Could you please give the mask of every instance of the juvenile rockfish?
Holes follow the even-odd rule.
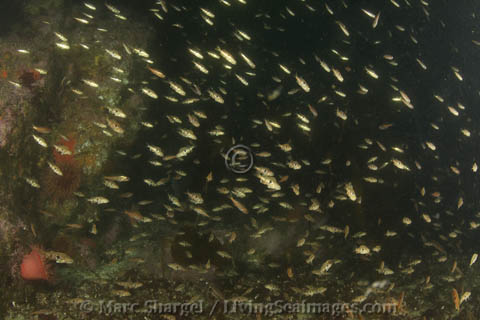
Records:
[[[37,143],[41,146],[45,148],[48,147],[48,146],[45,140],[42,138],[38,136],[34,135],[32,135],[32,136]]]
[[[178,94],[185,97],[186,93],[182,87],[178,84],[172,81],[168,81],[169,84],[171,89],[175,91]]]
[[[72,155],[72,152],[68,149],[69,148],[63,145],[54,145],[55,150],[62,155]]]
[[[48,260],[55,261],[56,263],[63,264],[70,264],[74,262],[74,260],[66,254],[61,252],[53,251],[47,251],[41,250],[42,253],[44,257]]]
[[[193,132],[193,131],[189,129],[179,128],[178,131],[179,134],[184,137],[189,139],[196,140],[197,140],[197,138]]]
[[[116,52],[117,51],[111,50],[105,49],[105,50],[109,55],[115,59],[120,60],[123,58]]]
[[[298,85],[306,92],[308,93],[310,90],[310,88],[306,81],[301,77],[297,75],[295,75],[296,80]]]
[[[82,79],[83,82],[89,86],[94,88],[98,88],[99,86],[98,84],[91,80],[86,79]]]
[[[126,114],[120,109],[115,107],[110,107],[106,106],[107,110],[113,115],[120,118],[126,118]]]
[[[109,127],[115,132],[119,134],[123,134],[124,133],[124,129],[122,128],[118,122],[112,119],[106,118],[106,121]]]
[[[241,203],[235,199],[231,196],[229,197],[232,202],[236,208],[240,210],[242,213],[247,214],[248,214],[248,209]]]
[[[37,180],[36,180],[32,178],[25,178],[26,182],[31,186],[35,188],[40,188],[40,186]]]
[[[203,204],[204,201],[200,193],[194,193],[186,192],[187,196],[188,196],[190,201],[195,204]]]
[[[270,177],[274,176],[274,174],[269,168],[265,167],[261,167],[255,166],[254,168],[260,175]]]
[[[56,174],[60,176],[63,176],[63,174],[60,168],[56,165],[50,162],[47,162],[52,171]]]
[[[148,144],[147,143],[147,148],[153,153],[157,156],[162,157],[164,156],[164,154],[160,147]]]
[[[221,104],[225,103],[224,102],[224,100],[222,96],[216,92],[212,90],[207,90],[208,93],[211,98],[215,101]]]
[[[126,182],[130,180],[129,177],[121,175],[117,176],[104,176],[104,179],[119,182]]]
[[[109,203],[109,200],[107,198],[99,196],[95,196],[97,197],[92,197],[87,199],[87,201],[88,201],[95,204],[104,204]]]
[[[237,64],[236,63],[236,61],[230,53],[225,50],[221,49],[222,48],[217,47],[217,49],[222,57],[228,62],[233,65]]]
[[[158,99],[158,95],[151,89],[145,87],[141,89],[144,94],[154,99]]]
[[[188,155],[194,148],[194,146],[192,145],[190,146],[180,148],[177,154],[176,155],[177,158],[182,158]]]
[[[274,176],[265,176],[257,173],[256,175],[259,179],[262,184],[266,185],[268,189],[277,190],[281,190],[281,186],[280,186]]]
[[[160,78],[165,78],[165,76],[162,72],[158,70],[147,66],[148,70],[149,70],[156,76]]]

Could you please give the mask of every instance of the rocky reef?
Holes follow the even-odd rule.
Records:
[[[48,251],[57,251],[70,255],[79,263],[79,267],[91,267],[97,263],[93,253],[95,249],[95,232],[88,232],[98,218],[96,209],[86,207],[78,198],[95,191],[106,169],[116,170],[109,160],[119,148],[129,146],[139,129],[138,122],[142,115],[142,100],[134,93],[125,93],[123,87],[136,72],[133,61],[126,59],[121,65],[123,86],[105,77],[106,70],[111,68],[111,58],[102,44],[92,45],[87,49],[78,45],[84,42],[89,44],[107,42],[112,38],[121,39],[125,42],[144,46],[149,35],[140,22],[128,21],[119,24],[118,18],[102,19],[103,27],[110,29],[101,39],[73,19],[65,19],[65,2],[61,1],[33,1],[24,6],[9,6],[12,15],[21,17],[0,40],[0,147],[0,176],[2,180],[0,187],[0,260],[5,261],[1,266],[0,285],[3,289],[1,295],[0,314],[9,315],[9,319],[20,319],[22,312],[14,308],[15,302],[42,291],[50,299],[48,291],[51,286],[65,281],[58,266],[54,266],[54,282],[36,284],[21,279],[19,270],[22,257],[29,252],[31,246],[39,246]],[[121,123],[125,134],[106,135],[106,130],[94,125],[104,123],[109,114],[106,106],[119,106],[130,116]],[[56,45],[59,41],[57,33],[68,35],[69,50],[63,50]],[[100,88],[94,89],[81,82],[82,77],[103,83]],[[69,2],[70,9],[80,11],[83,3],[73,4]],[[55,174],[49,164],[58,167],[64,175]],[[66,226],[71,225],[71,232],[58,232]],[[79,225],[86,225],[88,229],[84,231],[74,229]],[[88,95],[80,94],[80,90],[89,91]]]

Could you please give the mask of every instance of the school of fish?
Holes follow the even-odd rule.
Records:
[[[195,260],[195,244],[184,239],[175,244],[185,254],[185,260],[168,262],[169,271],[180,274],[193,271],[205,274],[214,268],[235,271],[238,276],[221,273],[218,277],[236,284],[215,289],[216,295],[252,299],[256,297],[282,297],[295,301],[392,302],[400,315],[430,320],[431,305],[442,306],[441,314],[452,315],[474,307],[469,305],[474,298],[478,253],[477,238],[480,216],[478,205],[478,101],[480,92],[470,65],[480,49],[480,37],[474,32],[456,37],[454,19],[440,10],[447,4],[423,0],[390,0],[380,3],[345,0],[280,2],[270,6],[250,0],[226,0],[199,2],[152,0],[148,22],[163,34],[147,49],[120,40],[104,43],[104,53],[114,67],[102,81],[83,75],[70,90],[87,100],[99,90],[112,85],[124,86],[128,95],[140,95],[150,108],[137,124],[139,136],[129,148],[113,151],[117,164],[107,168],[91,193],[77,192],[75,196],[99,213],[100,220],[81,226],[96,235],[103,214],[117,214],[130,223],[134,241],[140,241],[162,226],[181,238],[187,229],[220,243],[206,263]],[[104,117],[92,127],[108,137],[128,137],[133,114],[105,100]],[[96,25],[98,12],[115,16],[120,23],[130,17],[120,3],[91,1],[76,9],[74,18],[81,28]],[[239,154],[240,161],[252,155],[255,164],[247,173],[237,174],[224,167],[227,150],[238,144],[248,145],[253,154]],[[49,137],[49,128],[37,122],[30,133],[39,153],[53,150],[67,157],[76,154]],[[92,50],[94,43],[74,41],[59,29],[53,34],[55,50]],[[143,284],[123,279],[114,295],[127,296]],[[35,189],[42,189],[41,177],[28,176],[23,179]],[[52,160],[46,164],[54,174],[62,176],[62,169]],[[241,277],[251,274],[259,279],[255,285],[243,283]],[[136,79],[127,79],[124,72],[134,62]],[[370,319],[347,310],[347,318]],[[436,33],[450,34],[449,42],[439,39]],[[475,10],[468,18],[477,22]],[[109,32],[98,27],[94,32]]]

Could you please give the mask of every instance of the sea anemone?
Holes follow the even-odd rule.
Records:
[[[73,196],[73,193],[79,188],[81,181],[81,170],[78,164],[74,161],[63,161],[56,164],[64,174],[61,176],[55,173],[50,168],[46,168],[43,180],[44,186],[42,193],[55,203],[61,203]]]
[[[21,265],[21,275],[23,279],[28,280],[48,280],[52,278],[49,272],[49,265],[45,262],[45,258],[41,249],[32,246],[32,251],[24,256]]]

